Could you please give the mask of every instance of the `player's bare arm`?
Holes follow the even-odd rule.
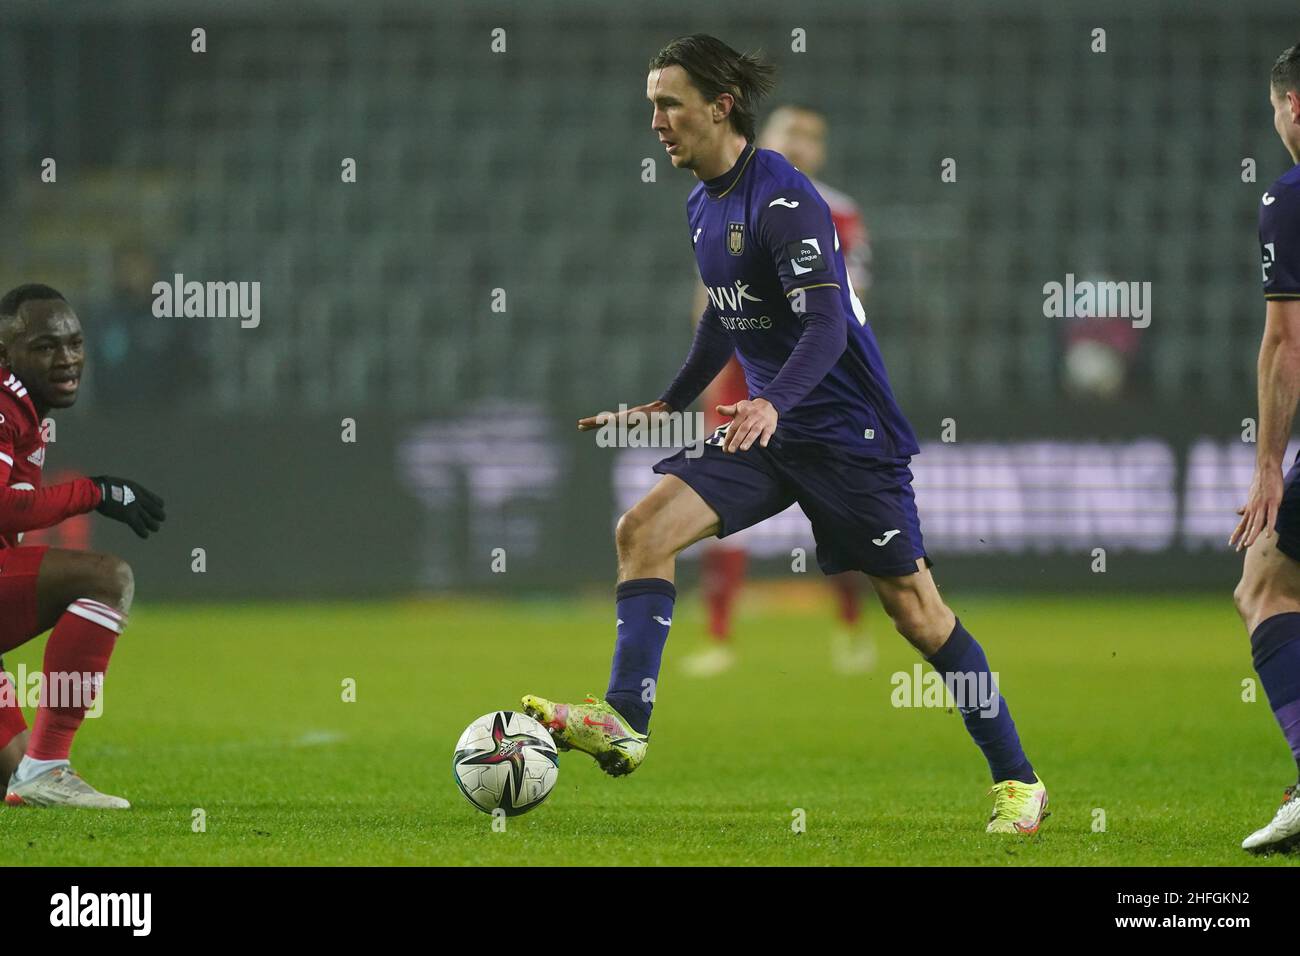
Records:
[[[1237,512],[1242,517],[1229,539],[1229,544],[1239,551],[1250,547],[1261,534],[1270,535],[1275,525],[1283,493],[1283,461],[1297,403],[1300,399],[1300,300],[1268,300],[1266,308],[1266,322],[1258,362],[1258,399],[1259,409],[1256,466],[1247,501]]]
[[[663,400],[656,400],[651,402],[628,408],[620,412],[604,411],[578,420],[577,426],[579,431],[594,430],[612,422],[633,420],[635,416],[650,416],[674,411]]]

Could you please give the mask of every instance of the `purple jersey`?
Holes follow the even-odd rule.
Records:
[[[1261,248],[1263,286],[1266,299],[1300,299],[1300,165],[1295,165],[1269,188],[1261,199],[1259,222],[1259,239]]]
[[[876,340],[849,281],[830,209],[808,178],[777,152],[748,146],[727,174],[698,184],[687,200],[689,233],[709,300],[685,366],[662,399],[677,410],[691,404],[734,351],[743,369],[750,396],[768,399],[779,412],[777,440],[833,445],[871,458],[906,459],[919,451],[914,434],[894,399]]]

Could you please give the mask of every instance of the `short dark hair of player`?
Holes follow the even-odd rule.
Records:
[[[1272,68],[1270,77],[1272,89],[1280,93],[1291,91],[1300,94],[1300,43],[1297,43],[1282,53],[1275,62]]]
[[[17,317],[19,310],[23,304],[29,301],[52,300],[67,301],[61,293],[49,286],[37,283],[28,283],[17,287],[11,290],[0,299],[0,323]]]
[[[729,115],[734,129],[749,141],[754,140],[758,102],[775,88],[775,67],[761,59],[758,53],[741,54],[716,38],[705,34],[693,34],[672,40],[650,60],[649,67],[651,71],[674,65],[681,67],[706,100],[711,102],[724,92],[732,96],[734,104]]]

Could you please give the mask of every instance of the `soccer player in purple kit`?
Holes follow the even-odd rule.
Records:
[[[1295,164],[1262,195],[1259,217],[1259,235],[1266,314],[1258,365],[1258,428],[1255,472],[1246,504],[1237,511],[1242,516],[1228,543],[1246,552],[1242,576],[1234,592],[1235,605],[1250,635],[1253,664],[1294,758],[1300,765],[1300,458],[1283,477],[1283,461],[1300,392],[1300,44],[1295,44],[1278,57],[1270,74],[1270,100],[1274,113],[1274,127]],[[1289,848],[1300,840],[1300,781],[1285,789],[1283,803],[1269,824],[1246,837],[1242,848],[1258,852]]]
[[[617,637],[606,697],[562,704],[531,695],[523,697],[524,710],[548,727],[560,747],[588,752],[611,775],[629,774],[643,762],[661,659],[673,613],[675,555],[696,541],[739,531],[799,503],[814,528],[819,566],[826,575],[855,569],[866,573],[897,630],[923,654],[952,690],[966,727],[988,762],[994,783],[988,833],[1033,834],[1045,815],[1048,794],[1026,756],[982,649],[939,596],[924,549],[911,484],[910,457],[919,451],[914,434],[895,401],[873,333],[850,283],[829,208],[807,177],[778,153],[753,146],[756,103],[774,87],[772,66],[699,33],[672,41],[648,64],[647,97],[653,105],[652,126],[674,167],[692,171],[699,181],[687,200],[688,232],[709,299],[684,366],[660,400],[628,410],[628,415],[686,411],[734,353],[744,369],[750,398],[717,409],[732,420],[715,431],[695,457],[681,452],[654,465],[662,478],[618,523]],[[579,421],[583,431],[606,423],[610,412]]]

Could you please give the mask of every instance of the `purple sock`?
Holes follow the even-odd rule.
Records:
[[[1300,613],[1290,612],[1273,616],[1260,623],[1251,636],[1252,655],[1254,667],[1260,678],[1273,711],[1300,770]]]
[[[1037,777],[1021,746],[1015,726],[1004,698],[1000,695],[982,648],[962,625],[958,619],[947,641],[928,661],[942,677],[957,703],[967,730],[986,758],[995,783],[1010,779],[1032,784]]]
[[[618,628],[610,680],[605,699],[640,733],[647,733],[664,648],[667,638],[676,596],[674,584],[656,577],[624,581],[617,586],[616,597]]]

